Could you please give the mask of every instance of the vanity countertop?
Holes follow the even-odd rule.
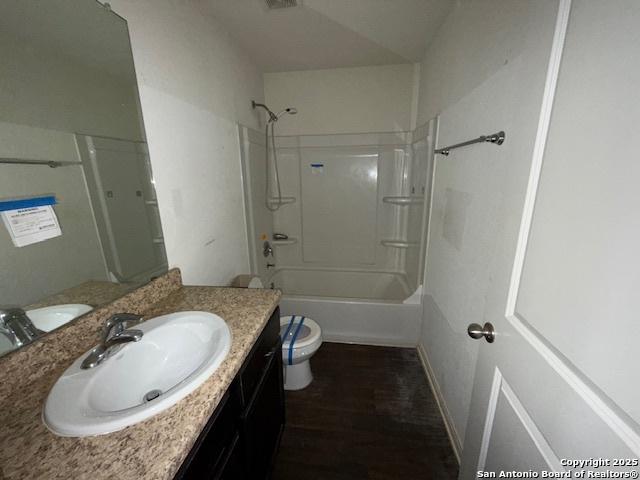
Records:
[[[227,357],[215,373],[199,388],[177,404],[152,418],[115,433],[97,437],[71,438],[59,437],[48,431],[41,421],[42,407],[50,389],[62,372],[70,365],[77,355],[66,353],[63,360],[55,359],[58,349],[65,349],[64,339],[74,332],[71,328],[89,328],[79,322],[64,329],[56,340],[52,334],[21,359],[22,367],[15,362],[0,362],[0,375],[5,378],[8,366],[25,369],[22,382],[16,383],[10,388],[0,388],[0,478],[7,479],[137,479],[172,479],[232,381],[279,301],[280,293],[274,290],[203,287],[183,287],[175,284],[165,297],[130,311],[143,314],[148,318],[177,311],[198,310],[219,314],[228,324],[232,333],[232,346]],[[53,368],[44,368],[45,374],[32,373],[26,369],[35,369],[44,364],[46,355],[53,355]],[[75,345],[70,350],[87,349],[96,343],[97,335],[92,333],[93,342],[86,345]],[[94,321],[93,328],[103,322],[101,318]],[[123,308],[121,304],[113,308]]]

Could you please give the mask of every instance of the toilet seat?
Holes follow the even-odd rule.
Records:
[[[321,330],[319,326],[316,322],[309,318],[298,315],[293,316],[292,315],[280,317],[280,322],[281,328],[280,332],[281,338],[285,333],[291,321],[292,317],[295,317],[292,328],[290,328],[287,336],[283,340],[282,346],[283,350],[288,350],[290,347],[291,341],[296,331],[301,320],[304,318],[303,324],[295,340],[293,347],[294,350],[303,348],[316,343],[321,336]]]

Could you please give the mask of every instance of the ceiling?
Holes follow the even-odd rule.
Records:
[[[265,0],[202,0],[211,14],[224,24],[231,35],[265,72],[272,72],[420,62],[426,46],[454,5],[455,0],[298,0],[299,6],[288,8],[268,10]]]

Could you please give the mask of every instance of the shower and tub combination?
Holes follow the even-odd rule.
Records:
[[[307,315],[321,326],[323,340],[386,345],[414,345],[420,329],[422,279],[432,173],[433,145],[436,129],[435,121],[409,132],[284,136],[277,136],[275,125],[282,115],[298,113],[295,108],[289,107],[276,114],[263,104],[254,103],[254,108],[263,108],[268,114],[264,133],[239,125],[242,156],[246,214],[252,272],[260,277],[264,285],[282,289],[284,295],[280,305],[282,315]]]

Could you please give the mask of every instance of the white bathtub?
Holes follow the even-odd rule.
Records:
[[[421,310],[421,303],[406,299],[412,295],[402,274],[383,272],[348,271],[317,269],[283,268],[275,271],[268,281],[269,285],[283,290],[284,296],[280,303],[282,315],[302,315],[310,317],[321,326],[324,340],[328,341],[399,346],[415,346],[419,335]]]

